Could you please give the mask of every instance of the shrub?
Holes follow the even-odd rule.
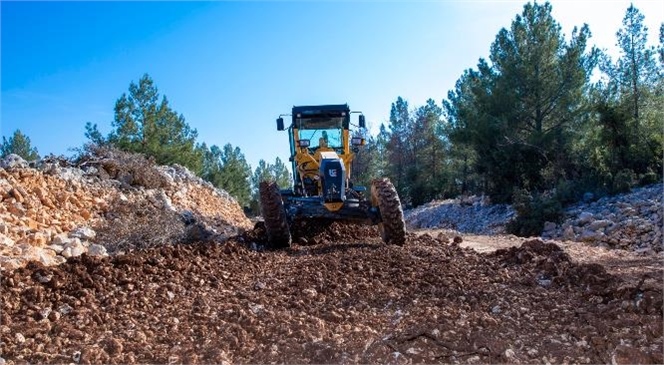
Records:
[[[547,196],[539,194],[534,195],[524,189],[515,190],[513,197],[513,207],[518,215],[506,225],[507,232],[524,237],[541,235],[545,221],[560,222],[563,215],[562,204],[557,200],[555,196]]]
[[[640,186],[644,186],[654,184],[660,181],[661,177],[657,174],[651,170],[640,176],[639,183]]]
[[[577,201],[582,197],[584,192],[581,191],[581,186],[576,182],[569,180],[563,180],[561,179],[556,186],[555,191],[555,195],[557,200],[563,205],[573,203]]]
[[[634,172],[630,169],[623,169],[617,173],[613,179],[611,189],[611,194],[616,194],[629,192],[635,181],[635,176]]]

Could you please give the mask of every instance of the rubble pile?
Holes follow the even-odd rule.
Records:
[[[546,222],[541,237],[547,239],[582,242],[605,247],[631,250],[646,253],[664,251],[664,205],[662,200],[664,196],[664,184],[660,183],[653,185],[634,189],[629,193],[602,198],[595,201],[580,202],[565,209],[563,223]],[[499,204],[491,205],[483,198],[474,196],[433,202],[404,212],[406,221],[410,228],[438,228],[455,230],[461,233],[493,235],[505,233],[505,225],[517,215],[510,205]]]
[[[23,266],[30,261],[38,261],[47,266],[62,263],[69,257],[78,256],[85,252],[102,256],[108,253],[106,248],[99,244],[95,230],[108,228],[109,224],[118,218],[118,210],[114,208],[121,204],[150,205],[154,211],[167,211],[177,215],[191,215],[190,220],[198,221],[196,225],[214,232],[250,228],[250,223],[235,200],[226,193],[195,177],[183,167],[154,167],[149,171],[133,171],[133,175],[114,171],[108,159],[98,164],[87,164],[81,168],[73,166],[62,160],[45,159],[29,165],[17,155],[11,155],[0,161],[0,240],[0,269],[13,269]],[[147,188],[137,184],[142,176],[156,175],[163,182]],[[150,216],[142,224],[150,226]],[[123,222],[129,226],[133,222]]]
[[[82,242],[79,237],[70,237],[70,233],[98,223],[108,206],[108,202],[114,199],[115,192],[106,188],[101,184],[87,184],[83,181],[74,179],[68,180],[55,175],[49,175],[35,169],[18,167],[7,170],[0,168],[0,268],[12,269],[22,266],[28,261],[38,261],[46,265],[52,265],[64,262],[68,256],[79,255],[89,247],[90,243],[86,238]]]
[[[664,212],[664,207],[662,199],[664,195],[664,186],[662,183],[635,189],[630,193],[607,197],[588,203],[580,203],[565,210],[565,219],[561,225],[547,221],[542,237],[552,239],[585,242],[606,247],[634,250],[642,253],[659,252],[664,250],[663,234]]]
[[[229,225],[247,229],[251,228],[251,224],[233,197],[229,195],[226,191],[216,188],[209,182],[202,179],[183,167],[178,165],[172,166],[160,166],[156,168],[167,178],[168,184],[166,188],[166,194],[173,204],[181,210],[186,210],[194,212],[204,217],[212,217],[217,218]]]
[[[490,204],[487,197],[470,196],[431,202],[404,212],[406,222],[410,228],[438,228],[455,230],[462,233],[477,234],[498,234],[505,233],[505,224],[515,216],[515,212],[510,205],[502,204]]]

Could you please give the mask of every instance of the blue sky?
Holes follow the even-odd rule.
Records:
[[[479,57],[486,57],[495,35],[519,14],[526,1],[334,2],[5,2],[0,3],[1,23],[0,108],[0,132],[7,137],[20,128],[43,155],[50,153],[72,155],[68,149],[83,145],[85,122],[97,123],[103,133],[110,131],[114,102],[146,72],[173,106],[199,134],[199,141],[222,146],[228,142],[240,147],[253,169],[261,158],[271,163],[277,157],[288,160],[287,134],[276,131],[275,120],[280,113],[289,113],[292,105],[348,103],[352,109],[363,111],[373,129],[387,120],[391,103],[400,95],[417,107],[432,97],[439,105],[465,68],[474,67]],[[593,34],[592,42],[599,47],[614,50],[615,36],[630,1],[557,1],[552,1],[554,15],[568,35],[573,26],[588,23]],[[646,17],[651,43],[655,42],[660,23],[664,20],[664,0],[633,1]]]

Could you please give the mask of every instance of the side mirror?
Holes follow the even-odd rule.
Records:
[[[281,117],[277,119],[277,130],[279,131],[283,131],[284,129],[284,121]]]
[[[365,116],[361,114],[359,117],[359,124],[360,128],[366,128]]]

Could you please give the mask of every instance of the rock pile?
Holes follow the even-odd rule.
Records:
[[[172,166],[160,166],[156,168],[167,178],[168,184],[165,190],[167,196],[172,202],[176,206],[181,210],[186,210],[194,212],[205,217],[215,217],[223,221],[229,225],[241,227],[247,229],[251,228],[252,226],[241,208],[234,199],[226,191],[216,188],[209,182],[204,180],[192,173],[184,167],[177,165]]]
[[[661,201],[664,194],[664,185],[660,183],[646,187],[638,188],[629,193],[609,197],[605,197],[591,203],[580,203],[566,209],[565,214],[566,218],[562,224],[547,222],[542,237],[554,239],[584,242],[614,248],[628,249],[646,253],[653,251],[658,252],[664,251],[663,236],[664,206]]]
[[[190,214],[198,220],[211,223],[205,225],[211,229],[230,227],[245,229],[252,226],[235,200],[226,193],[201,180],[182,167],[164,167],[144,166],[129,173],[109,167],[109,160],[118,166],[122,161],[105,159],[97,164],[89,163],[82,167],[71,166],[65,160],[45,159],[34,164],[35,168],[29,167],[27,163],[15,154],[0,161],[0,237],[0,269],[13,269],[23,266],[29,261],[38,261],[45,265],[54,265],[85,252],[100,256],[106,255],[106,247],[96,244],[95,229],[106,226],[113,217],[117,218],[117,210],[112,209],[121,202],[146,203],[160,210]],[[141,177],[155,175],[161,183],[148,187],[140,185]],[[150,227],[154,230],[160,227]]]
[[[431,202],[411,210],[404,212],[406,223],[412,228],[439,228],[456,230],[462,233],[481,234],[497,234],[504,233],[506,223],[516,215],[510,205],[502,204],[491,205],[486,197],[472,196]]]
[[[664,193],[664,184],[658,184],[634,189],[629,193],[608,197],[604,197],[593,202],[581,202],[567,208],[564,213],[564,221],[560,224],[546,222],[541,238],[565,241],[585,242],[606,247],[633,250],[646,253],[664,251],[664,206],[662,200]],[[505,225],[517,215],[510,205],[490,205],[485,199],[478,197],[470,197],[431,202],[422,206],[405,212],[406,223],[412,228],[439,228],[455,230],[462,233],[479,234],[505,234]]]

